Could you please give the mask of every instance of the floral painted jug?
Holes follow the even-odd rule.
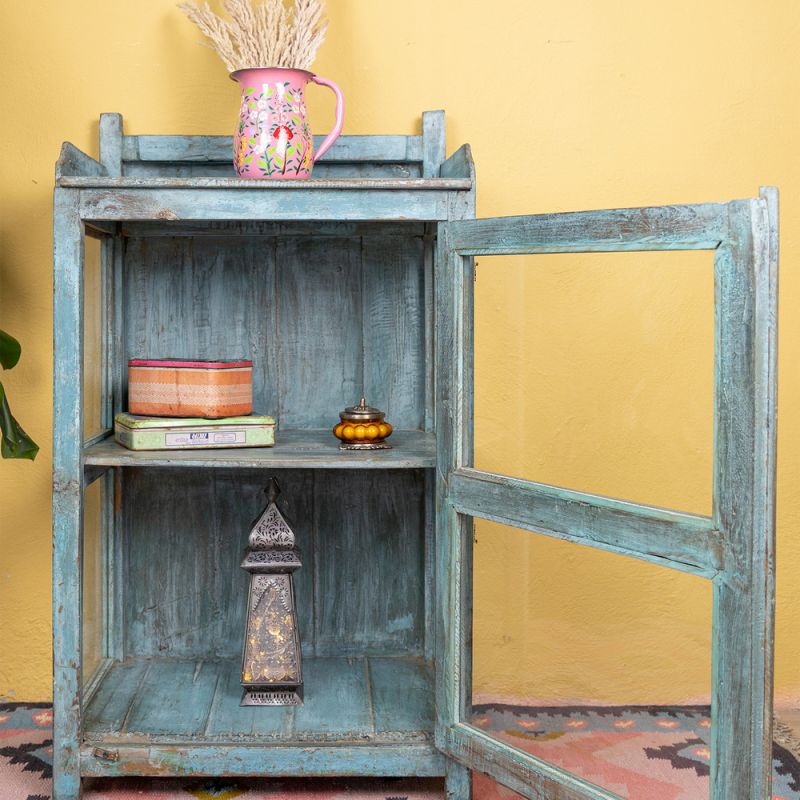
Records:
[[[240,115],[234,139],[234,164],[237,174],[244,178],[294,179],[310,177],[314,162],[327,151],[340,134],[343,126],[344,98],[337,84],[304,70],[280,68],[254,68],[234,71],[230,77],[240,84],[242,91]],[[331,88],[337,96],[336,124],[315,155],[312,134],[307,118],[304,91],[309,81]]]

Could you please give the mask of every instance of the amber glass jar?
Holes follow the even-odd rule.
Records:
[[[359,405],[348,407],[340,414],[340,421],[333,429],[334,435],[341,441],[340,448],[351,450],[365,450],[388,449],[392,446],[384,440],[391,435],[393,428],[385,419],[385,413],[375,408],[367,405],[365,398],[361,398]]]

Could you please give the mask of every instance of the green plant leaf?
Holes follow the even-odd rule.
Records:
[[[39,449],[38,445],[28,436],[11,413],[3,385],[0,382],[0,434],[2,434],[2,442],[0,446],[0,455],[7,459],[35,459]]]
[[[21,345],[14,337],[0,329],[0,364],[5,369],[11,369],[16,365],[19,359],[21,351]]]

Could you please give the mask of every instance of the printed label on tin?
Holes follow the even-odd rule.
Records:
[[[246,430],[233,430],[231,431],[202,431],[171,433],[165,433],[165,447],[184,447],[216,445],[230,445],[246,443]]]

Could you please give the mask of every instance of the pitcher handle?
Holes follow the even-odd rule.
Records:
[[[332,81],[314,75],[312,79],[314,83],[331,88],[335,94],[337,99],[336,116],[336,121],[333,129],[323,141],[315,155],[314,162],[316,162],[331,146],[339,136],[342,131],[344,120],[344,97],[338,85]]]

